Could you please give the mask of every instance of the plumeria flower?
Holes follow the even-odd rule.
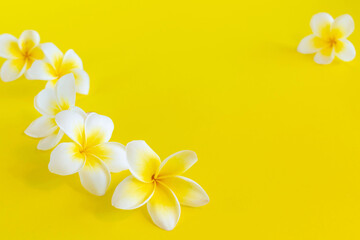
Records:
[[[57,125],[55,121],[55,116],[60,112],[64,110],[73,109],[80,111],[83,111],[80,109],[75,107],[76,92],[75,87],[75,80],[73,74],[67,74],[59,79],[54,88],[47,88],[41,91],[35,98],[34,103],[35,107],[42,116],[33,121],[30,125],[25,131],[26,135],[36,138],[41,138],[37,147],[40,150],[48,150],[54,147],[59,143],[62,138],[64,134]]]
[[[298,47],[299,53],[308,54],[316,53],[314,59],[317,64],[328,64],[332,62],[335,56],[344,61],[349,61],[353,60],[356,54],[355,49],[352,43],[346,39],[354,30],[354,22],[351,16],[347,14],[339,16],[334,20],[328,13],[318,13],[312,17],[310,24],[313,34],[310,35],[302,39]]]
[[[0,35],[0,57],[8,59],[1,68],[1,79],[5,82],[9,82],[17,79],[21,77],[32,65],[35,60],[43,59],[44,55],[42,51],[39,46],[40,40],[40,36],[36,31],[32,30],[26,30],[20,35],[19,39],[10,34],[4,34]]]
[[[46,86],[49,87],[54,87],[58,79],[65,75],[69,73],[73,73],[75,77],[76,91],[81,94],[88,94],[89,90],[89,77],[87,73],[83,70],[83,65],[82,61],[79,57],[74,51],[70,49],[64,54],[52,43],[45,43],[40,46],[45,55],[45,59],[35,61],[27,72],[26,79],[33,80],[47,80],[48,82]]]
[[[126,159],[125,148],[122,144],[115,142],[109,142],[114,128],[112,120],[108,117],[94,113],[84,114],[78,111],[70,110],[66,110],[57,114],[55,118],[56,122],[60,128],[67,136],[71,138],[74,142],[62,143],[57,146],[52,152],[50,157],[49,170],[55,174],[64,175],[79,173],[81,184],[91,193],[97,195],[104,195],[110,183],[110,172],[119,172],[129,168]]]
[[[167,230],[172,230],[176,225],[180,216],[180,204],[193,207],[203,206],[209,202],[209,198],[205,191],[196,183],[190,179],[180,176],[183,173],[189,169],[197,160],[195,152],[186,150],[178,152],[170,156],[161,162],[159,156],[143,141],[131,141],[126,147],[126,154],[130,170],[133,175],[124,179],[117,187],[112,198],[112,205],[117,208],[127,210],[138,208],[147,203],[147,208],[150,215],[155,224],[161,228]]]

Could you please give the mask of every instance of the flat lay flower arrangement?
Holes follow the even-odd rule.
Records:
[[[35,108],[42,116],[32,122],[25,132],[28,136],[40,139],[37,147],[40,151],[53,149],[50,156],[49,171],[59,175],[67,175],[79,173],[81,183],[86,190],[95,195],[101,196],[105,194],[111,182],[110,172],[116,173],[129,169],[133,175],[123,180],[116,189],[112,201],[113,207],[128,210],[137,208],[147,203],[149,214],[156,225],[166,230],[172,230],[176,225],[180,217],[180,204],[195,207],[203,206],[209,202],[209,198],[206,192],[195,182],[187,178],[180,176],[198,160],[195,153],[191,151],[180,151],[161,162],[160,159],[144,141],[134,141],[125,146],[119,143],[110,141],[114,128],[114,124],[111,118],[92,112],[87,113],[80,108],[75,106],[76,93],[88,94],[90,84],[88,75],[83,69],[82,59],[71,49],[64,54],[52,43],[40,43],[40,35],[35,30],[25,30],[18,39],[10,34],[0,34],[0,56],[8,59],[1,68],[1,77],[5,82],[13,81],[25,74],[26,78],[30,80],[42,80],[47,81],[45,89],[35,96],[34,104]],[[65,133],[73,142],[63,142],[59,144]]]
[[[360,38],[357,26],[360,14],[360,3],[353,0],[338,3],[334,1],[252,1],[124,1],[106,0],[102,2],[66,1],[57,4],[38,0],[31,2],[17,2],[4,1],[3,6],[4,29],[0,33],[0,91],[2,113],[0,117],[0,151],[2,155],[0,178],[2,193],[0,200],[0,225],[3,239],[95,239],[118,238],[143,239],[189,239],[304,240],[359,239],[360,208],[359,121],[360,60],[356,55]]]

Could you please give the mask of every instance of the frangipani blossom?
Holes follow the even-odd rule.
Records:
[[[76,91],[81,94],[88,94],[89,90],[89,77],[87,73],[83,70],[83,65],[82,61],[76,53],[71,49],[64,54],[52,43],[45,43],[40,46],[45,55],[45,59],[36,61],[32,64],[31,68],[27,72],[26,79],[33,80],[47,80],[48,82],[46,86],[49,87],[54,87],[55,83],[63,76],[69,73],[73,73],[75,78]]]
[[[112,205],[117,208],[127,210],[138,208],[147,203],[148,212],[156,225],[165,230],[172,230],[176,225],[180,216],[180,204],[193,207],[203,206],[209,202],[209,198],[205,191],[201,187],[201,186],[190,179],[180,176],[192,166],[197,160],[195,152],[187,150],[178,152],[170,156],[161,162],[159,156],[143,141],[132,141],[126,145],[126,154],[130,170],[133,175],[124,179],[117,187],[112,198]]]
[[[10,34],[4,34],[0,35],[0,57],[8,59],[1,68],[1,79],[5,82],[9,82],[17,79],[21,77],[32,65],[35,60],[43,59],[44,55],[42,51],[39,46],[40,40],[40,36],[36,31],[32,30],[26,30],[20,35],[19,39]]]
[[[67,136],[71,138],[74,142],[62,143],[57,146],[51,153],[49,167],[50,172],[61,175],[69,175],[79,172],[80,180],[85,189],[91,193],[97,195],[104,195],[110,183],[110,172],[119,172],[128,169],[128,165],[126,159],[125,148],[122,144],[115,142],[109,142],[114,128],[112,120],[108,117],[94,113],[84,114],[78,111],[70,110],[66,110],[57,114],[55,118],[56,122],[60,128]]]
[[[334,20],[328,13],[318,13],[312,17],[310,24],[313,34],[310,35],[302,39],[298,47],[298,52],[305,54],[310,54],[315,53],[314,61],[319,64],[328,64],[332,62],[335,56],[344,61],[350,61],[354,59],[356,52],[352,43],[346,39],[354,30],[354,22],[351,16],[347,14],[341,15]]]
[[[31,123],[29,127],[25,130],[25,134],[32,137],[37,138],[41,138],[37,147],[40,150],[48,150],[54,147],[59,143],[62,138],[64,134],[57,125],[55,121],[55,116],[60,112],[64,110],[72,109],[76,109],[79,111],[83,111],[80,109],[75,107],[76,92],[75,87],[75,80],[73,74],[67,74],[59,79],[54,88],[47,88],[41,91],[35,98],[34,104],[35,108],[43,115]]]

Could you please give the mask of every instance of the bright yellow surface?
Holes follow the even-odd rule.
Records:
[[[132,140],[144,139],[163,158],[179,150],[189,149],[197,152],[199,161],[184,175],[193,179],[205,188],[211,199],[209,205],[199,208],[182,207],[180,222],[171,233],[160,229],[153,224],[145,208],[132,211],[123,211],[111,207],[111,196],[117,184],[130,173],[113,174],[110,188],[104,197],[93,196],[83,189],[77,175],[65,177],[52,174],[47,169],[50,153],[36,150],[37,141],[26,136],[23,131],[39,115],[33,107],[33,98],[44,86],[46,82],[21,79],[10,83],[0,82],[0,148],[1,156],[0,179],[0,239],[7,239],[282,239],[360,239],[360,55],[351,63],[337,61],[327,66],[316,65],[311,56],[297,53],[296,48],[300,40],[311,32],[309,23],[313,14],[323,11],[335,16],[349,12],[355,20],[355,31],[349,38],[360,52],[360,5],[358,0],[294,1],[282,0],[260,1],[218,0],[148,1],[144,0],[60,1],[12,1],[2,0],[1,5],[1,32],[10,33],[18,37],[24,29],[34,29],[40,33],[41,42],[54,42],[61,50],[74,49],[82,59],[91,81],[90,95],[78,97],[77,104],[87,111],[94,111],[111,117],[116,125],[112,139],[125,144]]]

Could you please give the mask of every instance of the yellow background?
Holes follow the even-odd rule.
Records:
[[[44,87],[45,82],[20,79],[10,83],[0,82],[0,193],[0,239],[273,239],[360,239],[360,57],[349,63],[337,61],[327,66],[318,65],[312,60],[313,56],[296,53],[296,48],[300,40],[311,32],[309,24],[311,16],[319,12],[327,12],[335,17],[348,12],[353,16],[356,26],[360,26],[360,5],[358,0],[290,1],[286,0],[256,1],[223,0],[215,1],[204,0],[162,1],[157,0],[97,1],[16,1],[2,0],[1,5],[1,32],[19,36],[23,30],[34,29],[40,33],[41,42],[53,42],[62,50],[74,49],[82,59],[91,81],[90,95],[77,97],[77,105],[88,111],[94,111],[111,117],[116,125],[112,139],[125,144],[132,140],[144,139],[163,158],[179,150],[190,149],[197,152],[199,160],[185,175],[197,181],[207,192],[211,199],[209,204],[200,208],[182,208],[181,218],[176,228],[171,233],[160,229],[153,224],[145,208],[132,211],[123,211],[111,207],[111,197],[115,187],[128,173],[112,174],[112,184],[104,197],[93,196],[83,189],[77,175],[63,177],[49,173],[47,168],[50,153],[36,150],[37,141],[26,136],[23,131],[39,115],[33,107],[33,97]],[[356,27],[349,39],[360,52],[360,30]]]

